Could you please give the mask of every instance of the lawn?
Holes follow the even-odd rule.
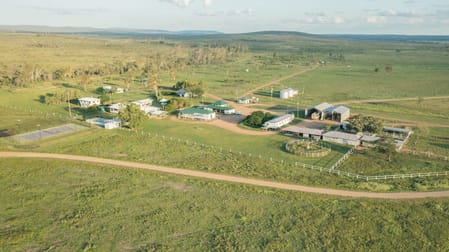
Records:
[[[0,173],[0,247],[6,251],[52,250],[75,251],[81,250],[134,251],[178,250],[187,251],[262,251],[340,250],[345,251],[359,250],[392,251],[413,250],[444,251],[448,249],[449,199],[394,201],[340,198],[282,191],[160,174],[146,171],[50,160],[2,159]]]

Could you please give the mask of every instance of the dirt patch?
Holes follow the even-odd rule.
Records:
[[[172,182],[169,182],[165,183],[166,186],[174,189],[177,190],[184,192],[187,192],[192,190],[192,187],[189,186],[185,184]]]

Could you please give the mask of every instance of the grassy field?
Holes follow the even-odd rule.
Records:
[[[449,251],[448,230],[449,199],[397,201],[350,199],[289,192],[175,176],[131,169],[52,160],[0,159],[0,250],[11,251],[105,251],[315,251],[319,250],[356,251]],[[258,107],[283,109],[309,106],[316,103],[379,98],[416,97],[449,95],[448,48],[445,43],[361,42],[326,38],[317,36],[281,33],[275,34],[225,35],[171,39],[118,38],[24,34],[0,34],[0,71],[8,72],[21,65],[29,65],[44,71],[105,68],[116,72],[91,77],[87,90],[83,89],[78,78],[32,83],[26,89],[4,85],[0,89],[0,133],[16,134],[78,121],[84,117],[112,116],[104,113],[86,111],[73,104],[71,109],[76,120],[68,120],[68,104],[47,105],[41,98],[47,94],[77,91],[80,96],[100,96],[99,88],[107,83],[117,87],[127,87],[126,79],[131,78],[130,91],[124,94],[112,94],[112,102],[125,102],[155,96],[152,85],[147,87],[138,80],[147,75],[142,70],[151,62],[153,69],[158,69],[159,86],[170,87],[178,80],[187,79],[204,82],[206,92],[231,99],[274,79],[321,64],[316,70],[273,85],[275,95],[281,88],[290,87],[305,91],[304,95],[288,100],[270,97],[271,86],[253,94],[262,100]],[[136,132],[117,130],[107,131],[92,127],[88,130],[21,146],[0,136],[0,150],[54,152],[104,157],[323,187],[380,192],[449,190],[449,177],[416,178],[381,181],[361,181],[297,167],[295,161],[328,168],[347,151],[347,147],[332,145],[332,153],[322,159],[300,158],[284,151],[282,146],[290,138],[278,135],[256,137],[235,134],[213,126],[176,122],[169,119],[150,119]],[[422,152],[449,156],[449,129],[433,127],[427,123],[449,125],[448,100],[417,101],[356,104],[349,105],[354,112],[375,115],[392,121],[405,120],[419,125],[406,148],[419,154],[398,154],[388,163],[384,155],[371,151],[357,151],[337,169],[369,175],[449,170],[448,162],[438,157],[426,157]],[[198,49],[213,48],[230,45],[249,48],[222,61],[205,64],[190,63],[189,59]],[[131,61],[138,69],[121,74],[114,67]],[[168,70],[176,65],[176,81]]]
[[[437,100],[423,100],[407,101],[370,103],[360,104],[353,104],[348,106],[356,113],[367,114],[376,116],[393,121],[405,121],[423,123],[433,125],[431,124],[449,125],[449,99],[439,99]]]
[[[345,250],[382,250],[386,251],[415,250],[444,251],[449,248],[447,236],[449,201],[445,199],[401,201],[359,200],[287,192],[253,187],[170,176],[144,171],[57,161],[2,159],[0,163],[0,247],[5,251],[30,250],[66,250],[151,251],[160,250],[207,251],[254,251]]]

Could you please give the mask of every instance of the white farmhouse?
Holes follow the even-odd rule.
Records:
[[[132,102],[132,103],[138,106],[140,110],[144,111],[146,113],[152,112],[150,111],[152,110],[151,106],[153,102],[153,100],[149,98],[145,99],[139,100]]]
[[[99,98],[87,97],[83,97],[85,98],[80,98],[78,99],[79,103],[82,108],[87,108],[92,106],[96,106],[100,105],[101,102]]]
[[[199,107],[192,107],[179,111],[178,116],[179,118],[197,120],[208,121],[212,120],[216,118],[216,114],[213,110],[206,109]]]

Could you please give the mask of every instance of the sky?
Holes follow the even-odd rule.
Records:
[[[2,12],[0,16],[0,25],[33,25],[112,28],[159,29],[175,31],[186,30],[211,30],[229,33],[237,33],[272,30],[293,31],[321,34],[398,34],[421,35],[449,35],[449,0],[317,0],[313,1],[297,0],[125,0],[0,0],[0,4]]]

